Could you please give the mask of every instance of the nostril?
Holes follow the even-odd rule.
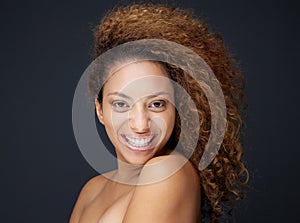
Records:
[[[149,131],[150,129],[150,120],[149,120],[147,112],[143,111],[138,111],[140,112],[136,112],[132,113],[129,119],[129,127],[134,131],[138,133],[144,133]]]
[[[133,131],[136,133],[146,133],[150,131],[150,127],[148,126],[134,125],[129,125],[129,126],[132,130]]]
[[[150,124],[148,120],[147,119],[143,120],[135,119],[131,119],[129,120],[129,124],[130,130],[131,128],[134,132],[139,133],[146,133],[150,131]]]

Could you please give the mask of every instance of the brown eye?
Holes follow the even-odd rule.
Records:
[[[122,102],[117,102],[112,105],[119,108],[122,108],[127,107],[126,103]]]
[[[131,107],[128,105],[129,104],[123,101],[114,101],[112,104],[112,106],[113,110],[114,110],[118,112],[122,112],[126,111]]]
[[[153,108],[154,107],[158,108],[164,106],[164,103],[160,102],[154,102],[153,104]]]
[[[149,104],[148,108],[151,110],[155,111],[159,111],[157,112],[165,110],[166,104],[166,102],[162,100],[158,100],[160,101],[155,101]]]

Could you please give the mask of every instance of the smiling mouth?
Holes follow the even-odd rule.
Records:
[[[151,145],[152,142],[155,137],[155,135],[151,135],[147,137],[133,137],[125,135],[123,135],[123,137],[125,140],[127,144],[131,149],[144,150],[150,149],[152,148]]]

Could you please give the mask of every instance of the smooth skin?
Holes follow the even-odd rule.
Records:
[[[144,179],[151,179],[158,174],[168,172],[176,164],[181,165],[183,158],[179,153],[163,154],[165,145],[171,134],[174,125],[175,111],[172,104],[173,94],[170,83],[157,78],[149,79],[149,77],[168,77],[163,68],[156,63],[145,61],[128,65],[116,72],[107,82],[104,88],[102,106],[96,100],[96,109],[99,120],[105,127],[110,139],[114,145],[119,160],[135,165],[144,165],[139,174],[138,182],[143,182]],[[144,185],[129,185],[110,180],[101,175],[93,178],[84,186],[79,196],[70,219],[70,223],[160,223],[193,223],[200,222],[200,181],[196,171],[188,160],[178,171],[160,181]],[[152,149],[147,148],[153,145],[142,147],[146,151],[131,151],[122,140],[123,134],[138,137],[147,137],[154,133],[158,139]],[[113,176],[124,177],[131,177],[127,169],[120,164],[118,170],[112,172]],[[134,100],[129,101],[111,94],[112,98],[105,95],[113,92],[122,92]],[[144,76],[147,84],[143,85],[139,80],[138,85],[131,85],[135,88],[126,87],[133,81],[138,80]],[[171,94],[154,96],[148,93],[157,92],[158,88],[162,92],[168,92]],[[137,86],[141,87],[139,91],[130,91],[135,90]]]

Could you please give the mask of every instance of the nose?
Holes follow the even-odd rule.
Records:
[[[130,112],[129,117],[129,127],[136,133],[145,133],[149,132],[150,128],[150,120],[149,115],[142,103],[136,103],[133,108]]]

